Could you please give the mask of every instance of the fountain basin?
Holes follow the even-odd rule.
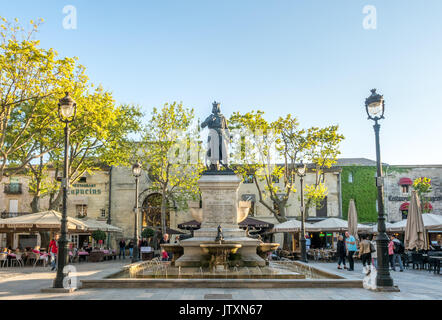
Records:
[[[212,270],[217,268],[217,266],[222,266],[226,271],[228,267],[227,259],[229,254],[233,253],[233,254],[237,252],[243,245],[239,243],[229,243],[219,242],[217,243],[200,243],[200,247],[204,253],[210,255],[209,268]]]
[[[258,245],[257,250],[258,255],[262,258],[265,259],[267,258],[267,252],[275,250],[279,247],[280,244],[278,243],[265,243],[263,242]]]
[[[92,280],[81,280],[82,288],[362,288],[362,280],[347,279],[342,276],[317,267],[298,261],[286,261],[270,262],[270,267],[250,268],[231,268],[223,272],[214,272],[198,268],[180,268],[168,266],[166,262],[144,261],[139,263],[127,266],[120,271],[102,279]]]
[[[242,247],[242,244],[236,243],[201,243],[200,246],[204,253],[213,255],[214,254],[235,253],[239,250],[238,249]]]

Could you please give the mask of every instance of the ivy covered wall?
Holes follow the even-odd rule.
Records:
[[[350,199],[354,199],[358,217],[358,222],[362,223],[365,222],[376,222],[378,215],[376,208],[377,191],[375,179],[376,170],[376,166],[342,166],[341,183],[343,218],[347,220],[349,203]],[[352,177],[352,182],[349,182],[350,173]]]

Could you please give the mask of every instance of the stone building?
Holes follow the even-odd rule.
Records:
[[[131,239],[134,235],[135,180],[129,167],[110,167],[95,171],[91,174],[86,174],[69,188],[67,216],[101,220],[123,229],[123,234],[112,235],[111,242],[114,247],[120,238]],[[14,178],[6,179],[2,182],[4,191],[0,195],[0,210],[4,218],[31,213],[31,203],[33,195],[29,190],[29,177],[22,175],[18,175]],[[340,187],[340,168],[332,168],[325,171],[325,183],[328,189],[328,196],[324,199],[322,208],[310,208],[307,221],[320,220],[329,217],[342,217]],[[139,202],[140,212],[138,223],[141,229],[150,226],[159,226],[161,214],[161,195],[151,191],[149,177],[144,171],[139,179]],[[271,212],[260,203],[257,189],[251,178],[241,183],[239,191],[239,199],[251,201],[252,207],[249,215],[259,220],[275,224],[279,223]],[[177,225],[194,219],[188,210],[179,210],[175,204],[169,204],[166,216],[167,226],[172,229],[179,230]],[[299,198],[300,180],[296,177],[296,188],[298,192],[290,196],[286,214],[289,219],[300,218],[300,202]],[[86,233],[70,236],[73,242],[80,244],[85,240],[92,241]],[[305,184],[313,184],[316,174],[308,170],[305,179]],[[41,200],[41,211],[47,210],[49,205],[49,198],[44,196]],[[274,241],[282,241],[278,236]],[[50,174],[55,174],[52,170]],[[282,181],[278,182],[282,186]]]
[[[413,181],[417,178],[422,177],[426,177],[431,179],[432,191],[427,194],[429,201],[428,209],[433,213],[438,214],[442,214],[442,188],[441,184],[442,176],[442,165],[399,165],[395,166],[388,166],[384,167],[385,182],[384,191],[385,206],[389,222],[396,222],[406,218],[408,211],[408,205],[411,194]]]
[[[96,170],[91,174],[85,173],[79,180],[79,181],[70,186],[67,207],[67,214],[72,217],[94,219],[96,220],[107,221],[109,208],[109,175],[108,168],[104,167],[102,169]],[[31,204],[34,195],[29,188],[30,178],[24,174],[19,174],[9,178],[4,178],[1,184],[2,190],[0,193],[0,208],[1,218],[9,218],[32,213]],[[8,243],[18,244],[21,236],[23,242],[25,238],[31,238],[27,243],[35,243],[35,245],[40,245],[41,234],[30,235],[22,234],[16,234],[14,239],[8,239]],[[85,240],[92,242],[90,234],[82,234],[70,235],[70,240],[80,245]],[[49,209],[49,196],[43,196],[40,201],[41,212]],[[48,176],[54,178],[55,174],[55,170],[49,169]],[[6,242],[6,238],[4,234],[0,240],[2,246]],[[61,211],[61,204],[58,211]]]
[[[396,222],[406,218],[408,211],[408,205],[411,194],[413,181],[417,178],[422,177],[431,178],[432,192],[428,194],[429,200],[429,208],[433,214],[442,214],[442,188],[440,183],[442,179],[442,165],[391,165],[383,162],[384,186],[384,205],[386,217],[388,222]],[[338,160],[336,166],[342,168],[342,176],[341,187],[343,203],[343,213],[345,218],[348,206],[348,200],[351,198],[355,199],[356,206],[359,218],[362,218],[363,222],[376,222],[378,217],[377,190],[375,179],[377,174],[376,161],[363,158],[344,158]]]

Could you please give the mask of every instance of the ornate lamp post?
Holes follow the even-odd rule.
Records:
[[[132,259],[132,263],[136,262],[139,260],[138,255],[138,237],[139,239],[138,232],[138,213],[139,209],[138,204],[138,184],[139,178],[141,174],[141,164],[137,161],[132,167],[132,171],[135,178],[136,185],[135,196],[135,204],[134,211],[135,215],[134,228],[134,245]]]
[[[301,208],[300,206],[301,214],[301,230],[300,234],[301,252],[301,261],[306,262],[308,262],[307,257],[306,249],[305,228],[305,217],[304,196],[304,178],[306,174],[306,165],[301,162],[297,169],[297,174],[300,178],[301,198]]]
[[[68,156],[69,142],[69,123],[75,119],[76,113],[76,103],[69,94],[67,91],[66,96],[60,99],[58,105],[58,112],[60,120],[65,123],[64,134],[65,134],[64,149],[64,163],[62,184],[63,194],[61,228],[61,237],[58,242],[59,242],[57,269],[57,273],[54,282],[54,288],[63,288],[63,281],[64,277],[63,268],[68,264],[67,245],[67,201],[68,195],[67,193],[69,186],[68,170],[69,166]]]
[[[376,89],[372,89],[371,94],[365,101],[366,111],[369,119],[375,121],[374,128],[375,133],[376,149],[377,174],[376,181],[378,192],[377,201],[378,199],[378,233],[376,238],[378,257],[378,267],[376,281],[377,290],[388,291],[398,291],[398,288],[393,285],[393,280],[390,275],[389,270],[388,244],[389,240],[386,231],[384,211],[383,188],[383,177],[380,154],[379,132],[380,128],[379,120],[384,118],[384,100],[383,96],[376,93]]]

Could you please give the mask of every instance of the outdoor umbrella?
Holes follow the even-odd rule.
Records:
[[[354,236],[357,241],[359,240],[358,233],[358,221],[356,209],[354,200],[350,198],[348,213],[348,231],[350,234]]]
[[[348,230],[348,222],[345,220],[338,218],[328,218],[318,222],[310,225],[308,228],[306,226],[307,231],[314,232],[327,231],[338,232],[342,232]],[[371,230],[370,226],[363,225],[361,224],[357,224],[357,229],[367,231]]]
[[[277,225],[275,225],[271,232],[277,233],[282,232],[296,232],[300,231],[301,227],[301,221],[294,219],[293,219]],[[309,228],[313,226],[313,224],[307,223],[306,222],[304,226],[306,230]]]
[[[416,249],[417,250],[424,250],[428,249],[428,245],[427,238],[422,216],[421,209],[420,201],[416,191],[413,191],[406,224],[404,241],[405,249],[410,250]]]
[[[105,222],[87,218],[88,219],[84,219],[80,220],[85,224],[87,230],[90,231],[94,231],[99,230],[107,232],[115,232],[122,233],[123,231],[121,228],[108,224]]]

